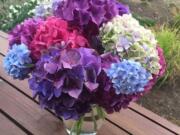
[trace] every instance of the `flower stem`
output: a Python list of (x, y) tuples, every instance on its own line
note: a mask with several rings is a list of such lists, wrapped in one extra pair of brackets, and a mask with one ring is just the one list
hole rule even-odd
[(105, 118), (105, 113), (103, 109), (104, 108), (102, 108), (98, 106), (96, 106), (96, 108), (98, 116), (99, 117), (104, 120)]
[(95, 116), (93, 108), (91, 113), (94, 124), (94, 131), (97, 131), (97, 122)]
[(76, 135), (80, 135), (82, 126), (83, 125), (84, 117), (81, 117), (78, 121), (74, 122), (74, 123), (71, 129), (70, 134), (71, 135), (73, 135), (73, 133), (76, 133)]

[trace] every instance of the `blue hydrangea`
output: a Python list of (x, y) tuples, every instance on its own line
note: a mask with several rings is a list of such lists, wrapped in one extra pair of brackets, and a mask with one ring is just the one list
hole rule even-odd
[(107, 75), (112, 81), (114, 89), (115, 87), (116, 94), (131, 94), (135, 93), (142, 92), (144, 91), (144, 87), (148, 84), (149, 80), (153, 77), (152, 76), (148, 71), (143, 68), (139, 62), (136, 62), (132, 60), (123, 60), (122, 62), (114, 63), (111, 66), (107, 71)]
[(6, 72), (15, 79), (19, 79), (21, 80), (27, 78), (29, 73), (30, 73), (32, 65), (32, 61), (30, 57), (30, 52), (25, 44), (22, 44), (18, 45), (14, 44), (7, 54), (5, 58), (4, 59), (3, 66)]

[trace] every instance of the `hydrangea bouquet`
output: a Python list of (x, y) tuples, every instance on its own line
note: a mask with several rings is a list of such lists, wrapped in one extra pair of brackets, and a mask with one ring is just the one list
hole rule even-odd
[[(119, 112), (122, 108), (126, 108), (131, 101), (135, 101), (149, 91), (155, 83), (157, 79), (164, 74), (166, 65), (162, 50), (158, 45), (153, 33), (139, 24), (137, 20), (133, 18), (127, 6), (114, 0), (53, 0), (51, 4), (51, 10), (44, 8), (44, 4), (36, 8), (36, 16), (29, 18), (22, 23), (16, 26), (9, 34), (9, 49), (4, 61), (4, 67), (6, 72), (15, 79), (23, 80), (27, 78), (34, 97), (38, 97), (41, 107), (50, 109), (54, 111), (56, 115), (66, 120), (72, 119), (76, 121), (71, 131), (75, 131), (79, 135), (81, 132), (82, 123), (87, 113), (93, 112), (95, 107), (99, 117), (104, 117), (104, 112), (108, 113)], [(95, 124), (96, 122), (94, 115), (92, 115)]]

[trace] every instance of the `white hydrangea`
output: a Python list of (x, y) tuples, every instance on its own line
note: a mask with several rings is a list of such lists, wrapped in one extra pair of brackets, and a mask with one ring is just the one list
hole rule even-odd
[(111, 51), (121, 56), (119, 57), (126, 58), (136, 60), (136, 61), (141, 62), (142, 65), (147, 68), (150, 72), (154, 74), (158, 74), (160, 68), (159, 59), (158, 53), (156, 48), (157, 46), (157, 41), (155, 38), (154, 34), (149, 30), (140, 25), (138, 21), (134, 18), (133, 18), (131, 14), (124, 14), (123, 16), (119, 16), (119, 15), (115, 17), (110, 21), (104, 24), (103, 25), (100, 29), (100, 37), (102, 41), (104, 47), (106, 51)]

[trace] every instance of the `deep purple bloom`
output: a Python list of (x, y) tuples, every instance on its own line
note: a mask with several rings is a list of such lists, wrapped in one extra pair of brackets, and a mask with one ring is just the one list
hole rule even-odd
[[(110, 20), (114, 17), (119, 14), (121, 15), (124, 14), (129, 13), (128, 7), (118, 2), (115, 1), (117, 0), (81, 0), (54, 0), (52, 6), (52, 8), (54, 15), (68, 21), (73, 22), (73, 23), (78, 25), (83, 26), (83, 29), (87, 29), (87, 27), (95, 28), (93, 32), (90, 32), (97, 34), (98, 31), (95, 29), (99, 29), (97, 28), (102, 25), (102, 23), (106, 22)], [(88, 29), (91, 30), (93, 29)]]
[(105, 71), (110, 68), (112, 63), (116, 63), (120, 62), (120, 60), (119, 56), (115, 55), (114, 55), (110, 52), (108, 53), (102, 54), (101, 57), (102, 61), (101, 59), (102, 63), (102, 65), (101, 65), (104, 71), (105, 69)]
[(101, 71), (101, 59), (94, 50), (85, 48), (62, 50), (51, 48), (47, 54), (44, 54), (41, 58), (37, 63), (35, 69), (32, 74), (32, 78), (29, 81), (30, 88), (32, 89), (34, 94), (39, 96), (40, 103), (42, 107), (46, 107), (55, 110), (58, 115), (63, 117), (66, 119), (77, 119), (85, 113), (90, 110), (91, 100), (91, 96), (97, 89), (99, 85), (97, 82), (97, 77)]
[(37, 18), (38, 19), (31, 18), (24, 21), (24, 22), (18, 25), (11, 31), (10, 30), (9, 37), (9, 43), (10, 47), (14, 44), (20, 44), (22, 43), (28, 46), (29, 46), (33, 39), (37, 29), (42, 22), (42, 20)]
[(117, 6), (119, 11), (119, 15), (127, 14), (131, 13), (130, 12), (129, 6), (123, 4), (119, 2), (117, 2)]

